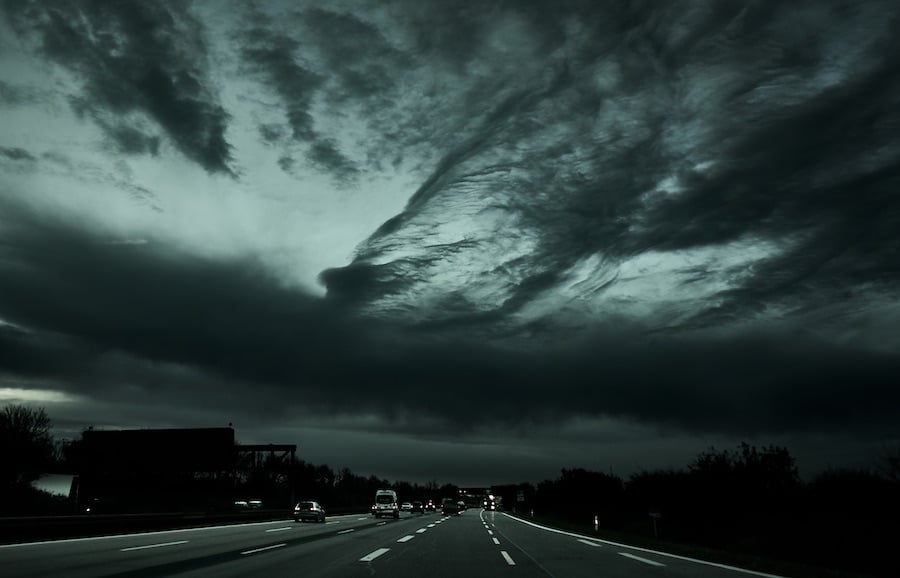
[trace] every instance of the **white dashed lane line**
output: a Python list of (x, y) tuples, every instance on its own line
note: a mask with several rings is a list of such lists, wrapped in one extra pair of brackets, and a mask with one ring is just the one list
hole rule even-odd
[(416, 529), (416, 533), (420, 533), (419, 534), (423, 533), (427, 531), (427, 528), (421, 528), (417, 530)]
[(434, 523), (427, 525), (428, 528), (432, 528), (435, 527), (436, 524)]
[(407, 535), (397, 540), (397, 542), (402, 543), (409, 542), (407, 541), (411, 540), (416, 536), (411, 535)]
[(356, 530), (352, 528), (346, 530), (338, 531), (337, 534), (344, 534), (348, 533), (353, 532)]
[(250, 550), (241, 552), (241, 555), (247, 555), (269, 550), (278, 548), (286, 546), (286, 543), (277, 544), (260, 548)]
[(361, 558), (359, 561), (364, 562), (370, 562), (375, 559), (389, 551), (389, 548), (380, 548), (376, 550)]
[(277, 528), (269, 529), (265, 530), (266, 533), (275, 532), (285, 531), (291, 529), (291, 527), (279, 527), (281, 528)]
[(508, 553), (505, 551), (500, 551), (501, 554), (508, 564), (509, 565), (515, 565), (515, 563)]
[(495, 545), (500, 545), (500, 544), (499, 540), (495, 537), (492, 538), (492, 539)]
[(587, 545), (589, 546), (598, 547), (602, 547), (602, 545), (598, 543), (594, 542), (584, 539), (578, 539), (577, 541)]
[(650, 565), (657, 566), (664, 566), (664, 564), (649, 559), (643, 558), (638, 556), (623, 552), (619, 552), (618, 554), (624, 557), (630, 558)]
[(120, 549), (121, 552), (133, 551), (138, 550), (171, 546), (183, 544), (189, 542), (186, 540), (153, 544), (140, 546), (130, 547)]

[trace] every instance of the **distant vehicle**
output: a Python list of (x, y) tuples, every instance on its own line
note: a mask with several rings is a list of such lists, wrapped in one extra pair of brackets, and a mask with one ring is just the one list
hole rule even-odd
[(443, 515), (460, 515), (459, 506), (457, 501), (451, 498), (445, 498), (442, 502), (442, 508), (441, 510)]
[(306, 520), (317, 522), (324, 523), (326, 516), (324, 508), (321, 505), (314, 501), (300, 501), (294, 508), (293, 515), (295, 522), (308, 521)]
[(412, 511), (412, 503), (408, 502), (403, 502), (400, 507), (401, 511)]
[(399, 509), (397, 493), (393, 490), (387, 489), (381, 489), (376, 492), (374, 515), (378, 518), (385, 516), (390, 516), (395, 518), (399, 518), (400, 509)]
[(427, 512), (435, 512), (437, 508), (435, 504), (432, 500), (427, 500), (429, 501), (425, 504), (424, 509)]
[(416, 513), (416, 512), (420, 513), (424, 513), (424, 507), (422, 502), (420, 501), (413, 501), (412, 503), (412, 507), (411, 512)]
[(460, 512), (464, 512), (467, 508), (466, 503), (461, 500), (457, 502), (458, 510)]
[(483, 504), (483, 508), (486, 510), (493, 511), (497, 509), (497, 504), (495, 499), (493, 495), (489, 495), (484, 499)]

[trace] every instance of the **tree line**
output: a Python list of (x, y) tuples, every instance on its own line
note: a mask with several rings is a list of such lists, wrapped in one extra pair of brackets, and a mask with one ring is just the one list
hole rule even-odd
[(613, 539), (639, 538), (651, 546), (665, 542), (694, 545), (711, 549), (850, 572), (839, 576), (856, 576), (855, 572), (886, 576), (897, 570), (891, 559), (900, 535), (900, 451), (886, 451), (880, 462), (867, 469), (837, 468), (824, 471), (807, 481), (801, 480), (790, 450), (778, 446), (756, 447), (743, 442), (734, 450), (710, 449), (699, 454), (686, 468), (641, 471), (624, 479), (614, 474), (580, 469), (562, 469), (558, 479), (494, 488), (502, 493), (507, 509)]

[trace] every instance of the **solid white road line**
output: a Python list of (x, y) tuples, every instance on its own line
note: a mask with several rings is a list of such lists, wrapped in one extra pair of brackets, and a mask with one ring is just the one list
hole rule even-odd
[(264, 551), (282, 547), (286, 546), (286, 543), (283, 543), (264, 547), (250, 550), (241, 552), (241, 555), (246, 555)]
[(492, 539), (496, 546), (500, 544), (499, 540), (495, 537), (492, 538)]
[(340, 531), (337, 532), (338, 535), (353, 532), (356, 530), (353, 528), (349, 529)]
[(720, 568), (751, 575), (766, 578), (785, 578), (782, 576), (746, 569), (689, 557), (669, 553), (596, 538), (592, 538), (583, 535), (544, 526), (504, 513), (502, 513), (505, 517), (524, 524), (550, 532), (579, 538), (583, 537), (592, 539), (603, 544), (608, 545), (628, 548), (632, 550), (650, 553), (658, 555), (708, 566)]
[(415, 537), (416, 536), (411, 535), (407, 535), (397, 540), (398, 541), (396, 542), (403, 543), (407, 542)]
[(596, 542), (584, 539), (578, 539), (577, 541), (590, 546), (597, 547), (602, 547), (602, 545)]
[(130, 547), (120, 549), (121, 552), (131, 551), (138, 550), (170, 546), (175, 545), (183, 544), (189, 542), (186, 540), (162, 543), (140, 546)]
[(361, 558), (359, 561), (364, 562), (370, 562), (373, 560), (389, 551), (389, 548), (380, 548)]
[(280, 527), (282, 528), (278, 528), (268, 529), (264, 531), (267, 533), (272, 532), (276, 532), (289, 530), (292, 528), (290, 527)]
[(643, 558), (638, 556), (623, 552), (618, 552), (619, 555), (645, 563), (650, 565), (657, 566), (664, 566), (664, 564), (649, 559)]
[(508, 564), (509, 565), (515, 565), (515, 563), (508, 553), (505, 551), (501, 551), (501, 554)]

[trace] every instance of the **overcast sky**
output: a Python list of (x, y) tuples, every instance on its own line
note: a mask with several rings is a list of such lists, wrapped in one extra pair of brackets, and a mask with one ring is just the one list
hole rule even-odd
[(707, 447), (732, 448), (739, 442), (787, 445), (806, 475), (828, 466), (863, 465), (900, 438), (900, 24), (897, 2), (353, 1), (199, 2), (11, 1), (0, 12), (0, 401), (45, 406), (60, 437), (77, 437), (83, 428), (212, 427), (233, 423), (240, 442), (298, 444), (301, 459), (388, 478), (465, 484), (534, 481), (556, 477), (560, 467), (584, 467), (626, 475), (643, 468), (681, 467)]

